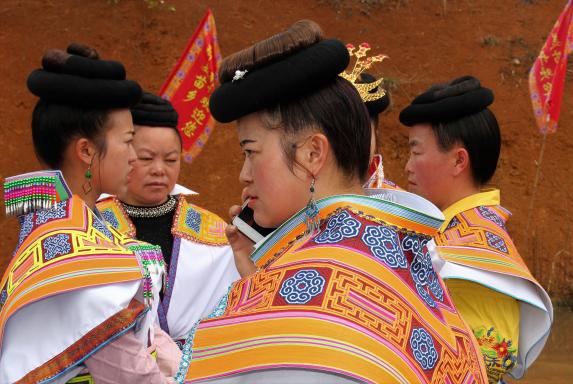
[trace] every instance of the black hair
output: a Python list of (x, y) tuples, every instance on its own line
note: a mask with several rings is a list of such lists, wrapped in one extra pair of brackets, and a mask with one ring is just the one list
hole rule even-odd
[(62, 165), (66, 148), (75, 138), (84, 137), (94, 142), (100, 157), (104, 155), (106, 150), (105, 133), (106, 124), (111, 110), (85, 108), (81, 107), (53, 103), (40, 99), (34, 109), (32, 119), (32, 134), (35, 153), (39, 160), (54, 169), (60, 169)]
[(479, 112), (449, 122), (432, 124), (432, 128), (440, 149), (444, 151), (451, 149), (454, 144), (461, 144), (467, 150), (470, 160), (470, 166), (474, 180), (478, 185), (484, 185), (491, 179), (495, 172), (499, 157), (501, 146), (501, 138), (499, 126), (494, 114), (487, 108)]
[(279, 127), (284, 131), (283, 142), (283, 151), (291, 169), (295, 165), (296, 143), (292, 141), (299, 137), (301, 133), (310, 129), (317, 129), (324, 133), (328, 139), (339, 167), (349, 179), (356, 177), (361, 181), (365, 180), (368, 171), (371, 136), (371, 129), (367, 110), (354, 86), (346, 80), (339, 77), (321, 88), (313, 92), (291, 101), (281, 103), (275, 107), (265, 110), (265, 114), (270, 120), (266, 126), (274, 128)]
[[(268, 129), (281, 129), (283, 150), (287, 163), (292, 171), (295, 164), (295, 156), (301, 134), (312, 130), (324, 133), (332, 148), (337, 164), (349, 181), (357, 177), (360, 181), (365, 181), (369, 163), (371, 131), (367, 110), (358, 92), (352, 84), (338, 75), (348, 65), (349, 55), (342, 43), (334, 40), (323, 40), (323, 33), (319, 25), (309, 20), (300, 20), (288, 29), (259, 42), (228, 57), (222, 62), (219, 75), (223, 85), (211, 96), (210, 107), (214, 116), (214, 109), (224, 121), (231, 121), (247, 114), (243, 111), (237, 112), (230, 103), (222, 103), (221, 100), (233, 100), (235, 90), (243, 88), (245, 92), (241, 97), (260, 91), (261, 85), (248, 82), (259, 73), (275, 73), (277, 65), (296, 59), (290, 70), (290, 79), (302, 79), (307, 88), (290, 86), (288, 90), (267, 87), (266, 91), (272, 91), (274, 96), (278, 93), (282, 95), (271, 103), (261, 106), (269, 99), (259, 100), (248, 107), (251, 112), (260, 111), (263, 122)], [(250, 72), (242, 83), (238, 82), (236, 87), (231, 86), (238, 70)], [(310, 79), (314, 81), (312, 87), (308, 87)], [(284, 70), (289, 71), (289, 67), (285, 65)]]

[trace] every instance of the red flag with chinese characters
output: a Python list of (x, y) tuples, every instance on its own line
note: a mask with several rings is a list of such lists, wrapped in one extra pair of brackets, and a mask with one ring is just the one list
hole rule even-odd
[(529, 77), (530, 92), (535, 116), (540, 132), (544, 134), (556, 132), (562, 100), (567, 66), (567, 57), (573, 48), (573, 31), (572, 24), (573, 8), (572, 1), (569, 0), (565, 8), (550, 33), (538, 57), (532, 66)]
[(205, 15), (190, 40), (181, 57), (166, 81), (161, 88), (160, 95), (171, 102), (179, 115), (178, 127), (183, 141), (183, 157), (185, 161), (190, 162), (194, 160), (201, 151), (213, 130), (215, 122), (209, 111), (209, 98), (215, 87), (221, 56), (218, 44), (214, 17), (209, 9)]

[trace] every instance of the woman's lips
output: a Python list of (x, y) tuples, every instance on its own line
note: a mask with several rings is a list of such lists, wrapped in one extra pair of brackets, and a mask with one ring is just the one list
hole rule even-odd
[(253, 206), (256, 202), (257, 201), (257, 197), (253, 196), (249, 196), (247, 197), (248, 201), (248, 206), (251, 208), (253, 208)]
[(145, 184), (145, 186), (155, 188), (166, 188), (167, 186), (167, 184), (163, 183), (151, 182), (153, 183), (149, 183)]

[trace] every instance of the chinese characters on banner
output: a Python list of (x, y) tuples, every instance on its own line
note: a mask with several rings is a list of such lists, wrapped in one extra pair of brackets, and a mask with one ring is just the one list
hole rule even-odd
[(160, 90), (160, 95), (171, 102), (179, 115), (178, 127), (183, 141), (183, 157), (185, 161), (190, 162), (194, 160), (200, 152), (214, 129), (214, 120), (210, 114), (209, 107), (209, 97), (215, 88), (221, 55), (219, 49), (214, 18), (210, 10), (208, 10), (190, 40), (183, 54)]
[(570, 0), (552, 29), (539, 55), (532, 66), (529, 76), (529, 81), (531, 97), (535, 116), (539, 129), (542, 134), (552, 133), (556, 131), (562, 101), (567, 65), (567, 57), (573, 48), (573, 31), (572, 26), (573, 6)]

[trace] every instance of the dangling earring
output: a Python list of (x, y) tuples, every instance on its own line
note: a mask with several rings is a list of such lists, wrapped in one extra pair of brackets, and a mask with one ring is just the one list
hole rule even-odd
[(91, 181), (92, 175), (91, 168), (93, 161), (93, 157), (92, 160), (89, 165), (88, 168), (85, 173), (85, 178), (86, 180), (82, 186), (83, 191), (85, 195), (86, 195), (92, 191), (92, 186)]
[(306, 235), (313, 235), (318, 230), (320, 222), (319, 216), (319, 212), (318, 207), (314, 198), (315, 187), (315, 179), (313, 176), (310, 188), (310, 198), (306, 206), (304, 213), (305, 213)]

